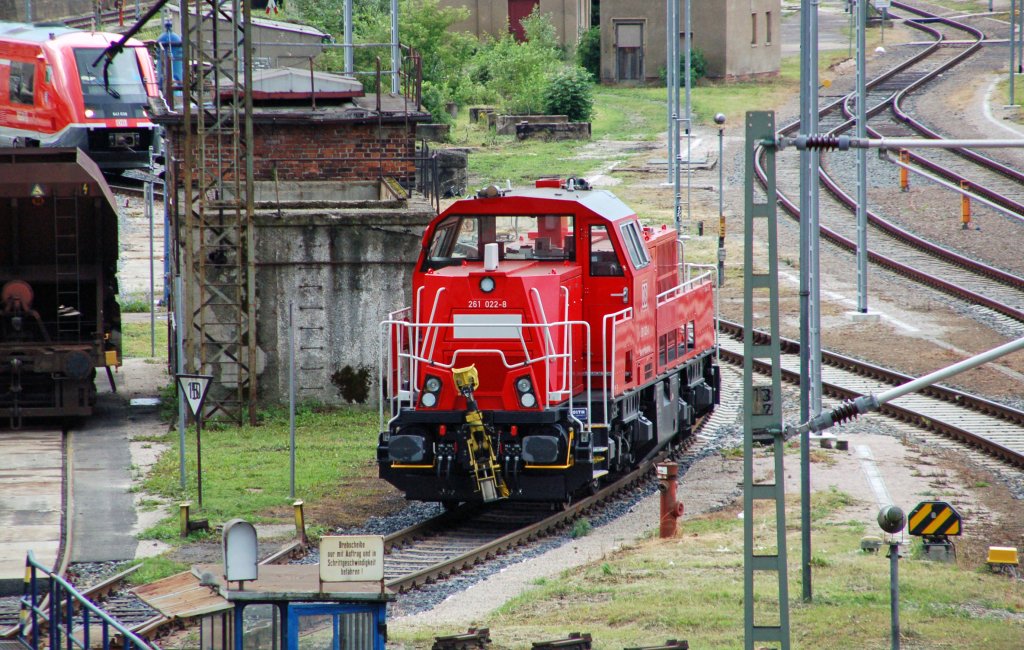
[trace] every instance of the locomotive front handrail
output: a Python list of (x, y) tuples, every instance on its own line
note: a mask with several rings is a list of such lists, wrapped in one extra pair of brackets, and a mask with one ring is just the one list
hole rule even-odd
[[(547, 408), (553, 399), (567, 399), (570, 411), (574, 408), (576, 399), (573, 393), (572, 384), (575, 375), (571, 332), (576, 326), (583, 329), (585, 369), (583, 377), (591, 376), (591, 358), (589, 354), (590, 326), (586, 321), (561, 321), (550, 323), (520, 323), (513, 326), (519, 331), (519, 339), (524, 347), (525, 359), (520, 362), (509, 361), (508, 351), (495, 348), (460, 348), (453, 351), (450, 361), (441, 361), (433, 357), (434, 345), (430, 345), (430, 356), (425, 355), (426, 339), (419, 345), (413, 345), (420, 330), (431, 331), (436, 339), (441, 329), (472, 328), (486, 329), (494, 326), (488, 323), (415, 323), (404, 320), (389, 320), (381, 323), (380, 361), (382, 372), (380, 392), (380, 424), (383, 431), (388, 429), (400, 412), (403, 405), (415, 406), (415, 387), (418, 383), (418, 367), (422, 364), (449, 370), (455, 367), (460, 355), (496, 355), (506, 369), (511, 370), (541, 363), (551, 364), (553, 360), (561, 359), (567, 371), (559, 384), (553, 388), (547, 380), (543, 391), (538, 391), (544, 400), (543, 407)], [(524, 328), (541, 329), (549, 333), (552, 327), (565, 328), (566, 352), (547, 350), (541, 356), (531, 357), (522, 334)], [(588, 382), (583, 382), (587, 417), (581, 423), (587, 431), (592, 427), (591, 404), (592, 389)], [(386, 391), (384, 377), (401, 379), (406, 368), (410, 388), (406, 390), (397, 385)], [(410, 344), (408, 351), (388, 345), (388, 341), (403, 340), (401, 330), (406, 330)], [(389, 406), (391, 416), (385, 429), (385, 409)]]

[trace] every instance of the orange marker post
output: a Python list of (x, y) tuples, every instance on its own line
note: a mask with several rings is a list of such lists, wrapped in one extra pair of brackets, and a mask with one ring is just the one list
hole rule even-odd
[(967, 181), (961, 181), (960, 185), (962, 190), (966, 193), (961, 194), (961, 207), (962, 229), (968, 229), (971, 221), (971, 210), (970, 197), (967, 193), (971, 187)]
[[(909, 187), (909, 171), (907, 167), (900, 166), (899, 181), (901, 191), (908, 191)], [(899, 151), (899, 161), (904, 164), (909, 164), (910, 158), (909, 151), (904, 149)]]

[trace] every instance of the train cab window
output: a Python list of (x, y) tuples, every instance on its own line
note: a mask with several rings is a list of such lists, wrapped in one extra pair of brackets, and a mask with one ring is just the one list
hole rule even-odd
[(513, 215), (455, 216), (448, 217), (436, 227), (429, 246), (425, 267), (437, 269), (467, 261), (482, 261), (484, 245), (496, 242), (499, 247), (499, 259), (506, 260), (570, 261), (575, 260), (575, 244), (572, 215)]
[(606, 225), (592, 225), (589, 230), (590, 266), (590, 275), (596, 277), (619, 277), (624, 275), (623, 268), (615, 250)]
[(9, 93), (10, 102), (16, 104), (29, 105), (33, 105), (34, 101), (34, 83), (35, 67), (33, 63), (27, 62), (10, 61), (10, 82)]
[(86, 108), (95, 111), (95, 117), (143, 117), (143, 107), (147, 101), (146, 91), (136, 52), (130, 47), (109, 59), (104, 56), (101, 48), (74, 48), (74, 54)]
[(634, 221), (625, 223), (621, 226), (621, 230), (629, 256), (635, 269), (641, 269), (650, 264), (650, 258), (647, 250), (639, 231), (638, 224)]

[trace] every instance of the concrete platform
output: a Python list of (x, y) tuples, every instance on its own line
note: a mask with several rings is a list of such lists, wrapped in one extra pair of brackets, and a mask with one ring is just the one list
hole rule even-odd
[(0, 595), (21, 594), (24, 582), (26, 554), (31, 550), (39, 563), (52, 568), (57, 561), (63, 515), (63, 498), (64, 470), (62, 460), (62, 436), (59, 429), (47, 431), (3, 431), (5, 447), (15, 450), (0, 455), (0, 571)]

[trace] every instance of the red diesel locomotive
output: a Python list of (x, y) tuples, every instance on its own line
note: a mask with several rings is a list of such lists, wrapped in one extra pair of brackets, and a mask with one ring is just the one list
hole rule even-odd
[(602, 477), (627, 470), (674, 439), (688, 435), (696, 418), (714, 408), (719, 391), (712, 276), (708, 273), (683, 282), (681, 247), (674, 230), (641, 226), (634, 212), (609, 192), (590, 189), (583, 180), (540, 180), (532, 190), (512, 192), (489, 187), (472, 199), (458, 200), (428, 226), (412, 280), (412, 306), (394, 314), (382, 326), (382, 415), (378, 451), (379, 475), (406, 493), (408, 499), (454, 503), (503, 499), (562, 502), (599, 485)]
[(158, 97), (154, 68), (148, 52), (140, 41), (129, 40), (123, 51), (109, 58), (103, 52), (120, 39), (120, 35), (85, 31), (59, 26), (0, 22), (0, 146), (25, 147), (76, 147), (84, 151), (106, 172), (149, 166), (149, 147), (154, 144), (154, 126), (148, 115), (150, 100)]

